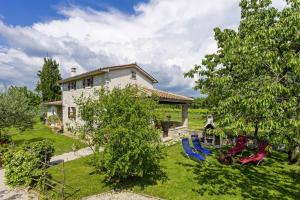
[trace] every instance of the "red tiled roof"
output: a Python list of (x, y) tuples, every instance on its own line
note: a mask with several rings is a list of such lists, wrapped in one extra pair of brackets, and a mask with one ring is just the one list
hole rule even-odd
[(161, 99), (159, 100), (164, 102), (183, 103), (189, 103), (193, 101), (193, 99), (192, 98), (180, 95), (168, 92), (156, 89), (152, 89), (144, 87), (141, 87), (141, 90), (152, 95), (158, 96)]

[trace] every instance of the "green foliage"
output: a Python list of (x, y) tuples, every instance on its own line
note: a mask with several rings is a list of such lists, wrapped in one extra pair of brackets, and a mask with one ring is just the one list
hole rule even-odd
[(57, 115), (52, 115), (48, 117), (48, 123), (51, 124), (55, 124), (59, 122), (59, 119)]
[[(217, 161), (220, 151), (219, 149), (212, 149), (213, 155), (207, 157), (207, 164), (202, 165), (186, 157), (182, 152), (182, 146), (179, 142), (178, 144), (163, 149), (166, 151), (166, 157), (162, 160), (162, 164), (165, 168), (167, 174), (168, 180), (164, 182), (159, 181), (156, 185), (144, 179), (134, 180), (123, 184), (122, 188), (138, 193), (154, 196), (161, 199), (172, 200), (249, 200), (294, 200), (299, 199), (300, 191), (300, 166), (294, 165), (290, 165), (287, 161), (287, 154), (274, 151), (268, 155), (267, 159), (258, 166), (251, 164), (246, 166), (234, 165), (225, 166)], [(80, 190), (70, 199), (80, 199), (84, 197), (113, 190), (112, 184), (105, 184), (103, 173), (90, 173), (95, 170), (88, 163), (89, 159), (94, 159), (93, 155), (71, 161), (64, 164), (66, 175), (66, 184)], [(61, 164), (48, 169), (54, 179), (60, 180), (61, 176)], [(75, 191), (68, 187), (66, 193), (72, 193)], [(54, 190), (60, 190), (60, 184)], [(61, 199), (59, 195), (58, 197), (53, 199)]]
[(102, 169), (106, 174), (107, 180), (117, 179), (122, 180), (132, 177), (155, 177), (161, 175), (160, 160), (162, 156), (160, 141), (160, 135), (159, 131), (155, 129), (154, 124), (156, 117), (155, 109), (157, 106), (157, 101), (141, 93), (134, 87), (129, 86), (124, 89), (115, 88), (111, 91), (101, 90), (96, 92), (98, 98), (81, 98), (76, 101), (79, 106), (80, 114), (85, 123), (76, 130), (84, 135), (91, 142), (90, 146), (104, 146), (104, 152), (100, 164)]
[(197, 97), (199, 98), (194, 98), (194, 99), (190, 107), (190, 108), (197, 109), (204, 108), (208, 108), (210, 107), (210, 103), (206, 97)]
[(28, 88), (26, 87), (18, 87), (18, 88), (24, 95), (25, 96), (27, 97), (29, 101), (28, 104), (33, 107), (38, 108), (40, 106), (41, 102), (41, 97), (35, 92), (28, 90)]
[(197, 65), (185, 75), (192, 78), (196, 75), (200, 77), (196, 82), (195, 88), (208, 95), (208, 101), (212, 103), (215, 118), (220, 128), (216, 132), (223, 134), (223, 127), (229, 127), (237, 134), (243, 131), (249, 134), (257, 135), (264, 138), (271, 139), (273, 143), (283, 143), (296, 145), (300, 143), (300, 125), (299, 121), (300, 101), (300, 42), (300, 17), (299, 13), (300, 3), (298, 0), (292, 1), (287, 1), (288, 6), (281, 11), (279, 11), (271, 6), (271, 0), (242, 0), (240, 4), (241, 8), (241, 19), (238, 31), (227, 29), (221, 31), (219, 27), (215, 29), (215, 38), (218, 44), (218, 52), (208, 55), (202, 61), (202, 65)]
[(26, 151), (29, 151), (37, 157), (40, 161), (41, 162), (49, 162), (51, 158), (54, 154), (55, 150), (53, 146), (53, 142), (49, 141), (51, 140), (44, 139), (43, 140), (29, 143), (29, 142), (23, 144), (23, 145), (20, 147)]
[(6, 134), (2, 134), (1, 136), (0, 134), (0, 142), (1, 146), (3, 144), (8, 144), (12, 142), (12, 139), (10, 135)]
[(38, 182), (37, 180), (42, 176), (43, 172), (43, 165), (36, 156), (36, 155), (30, 152), (22, 149), (18, 149), (13, 151), (13, 150), (9, 151), (4, 154), (4, 162), (5, 174), (6, 180), (8, 185), (13, 186), (33, 186)]
[(5, 176), (7, 180), (7, 184), (11, 186), (36, 186), (37, 184), (41, 185), (40, 181), (44, 181), (43, 177), (48, 176), (47, 174), (45, 162), (49, 162), (54, 153), (54, 149), (52, 143), (48, 140), (39, 141), (30, 143), (26, 143), (21, 146), (14, 149), (10, 149), (4, 153), (4, 160)]
[(2, 167), (4, 160), (3, 162), (3, 157), (5, 153), (9, 150), (10, 147), (9, 144), (1, 144), (0, 147), (0, 167)]
[(28, 93), (29, 93), (27, 89), (23, 87), (11, 87), (5, 92), (0, 94), (0, 138), (2, 132), (9, 128), (13, 127), (18, 129), (23, 132), (24, 130), (32, 127), (34, 122), (34, 118), (37, 113), (37, 109), (33, 103), (31, 102), (31, 98), (28, 97)]
[(44, 64), (42, 70), (38, 72), (39, 79), (36, 90), (41, 93), (43, 102), (59, 100), (61, 99), (61, 91), (60, 86), (58, 82), (62, 79), (59, 71), (59, 65), (54, 59), (50, 58), (44, 58)]

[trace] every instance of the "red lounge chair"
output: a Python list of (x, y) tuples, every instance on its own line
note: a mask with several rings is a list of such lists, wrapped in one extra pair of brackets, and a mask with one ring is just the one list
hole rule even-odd
[(239, 159), (239, 163), (240, 161), (242, 165), (244, 165), (252, 162), (257, 163), (258, 166), (260, 162), (265, 158), (267, 154), (267, 150), (268, 144), (267, 142), (261, 142), (259, 145), (259, 151), (254, 155), (252, 155), (248, 157), (243, 157)]
[(238, 153), (243, 151), (246, 147), (247, 141), (247, 137), (242, 135), (239, 135), (236, 141), (236, 145), (230, 149), (228, 151), (226, 156), (230, 157), (236, 155)]

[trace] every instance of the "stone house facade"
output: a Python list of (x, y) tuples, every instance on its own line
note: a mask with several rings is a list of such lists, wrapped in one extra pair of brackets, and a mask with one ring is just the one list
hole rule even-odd
[[(110, 90), (117, 87), (119, 88), (123, 88), (129, 84), (137, 86), (150, 95), (157, 95), (160, 99), (160, 103), (175, 103), (182, 104), (182, 114), (183, 118), (181, 126), (187, 127), (187, 121), (188, 117), (187, 113), (188, 105), (193, 99), (187, 97), (170, 93), (155, 89), (154, 84), (158, 82), (156, 79), (136, 64), (132, 64), (113, 66), (101, 68), (81, 74), (77, 74), (65, 79), (60, 82), (62, 90), (62, 102), (49, 102), (45, 104), (50, 110), (61, 110), (59, 118), (61, 119), (63, 128), (65, 130), (76, 125), (76, 123), (82, 123), (78, 114), (78, 107), (74, 101), (82, 95), (86, 97), (93, 97), (95, 90), (103, 88)], [(49, 112), (48, 115), (54, 114), (53, 112)], [(52, 108), (56, 105), (56, 109)]]

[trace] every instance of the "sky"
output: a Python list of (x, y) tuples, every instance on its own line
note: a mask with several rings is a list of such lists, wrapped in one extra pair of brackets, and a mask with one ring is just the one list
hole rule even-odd
[[(76, 67), (79, 73), (102, 67), (135, 62), (156, 78), (159, 82), (156, 87), (160, 89), (188, 96), (196, 97), (202, 95), (197, 91), (193, 90), (194, 80), (183, 77), (184, 73), (192, 69), (195, 64), (200, 64), (205, 55), (215, 52), (217, 48), (213, 33), (214, 27), (237, 29), (240, 18), (239, 0), (42, 0), (0, 0), (0, 89), (9, 85), (26, 86), (31, 89), (35, 88), (38, 78), (36, 74), (42, 68), (44, 56), (48, 56), (57, 60), (60, 65), (60, 71), (63, 78), (70, 76), (70, 67)], [(280, 9), (284, 6), (283, 0), (274, 0), (273, 4)]]

